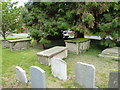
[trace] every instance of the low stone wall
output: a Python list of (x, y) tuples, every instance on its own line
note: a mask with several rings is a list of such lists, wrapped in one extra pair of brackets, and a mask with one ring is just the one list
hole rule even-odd
[(30, 43), (31, 39), (18, 39), (14, 40), (8, 40), (8, 41), (10, 44), (10, 49), (11, 51), (15, 51), (19, 50), (28, 49), (30, 47)]
[[(88, 49), (90, 48), (90, 40), (89, 39), (85, 39), (85, 41), (75, 41), (77, 42), (73, 41), (73, 43), (71, 39), (71, 41), (69, 40), (65, 40), (66, 48), (67, 46), (68, 50), (77, 54), (84, 52)], [(73, 40), (74, 40), (74, 39), (73, 38)]]

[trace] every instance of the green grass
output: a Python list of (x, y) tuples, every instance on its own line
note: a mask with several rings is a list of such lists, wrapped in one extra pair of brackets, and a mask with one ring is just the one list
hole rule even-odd
[[(69, 56), (65, 59), (64, 59), (67, 63), (67, 71), (69, 80), (67, 81), (63, 81), (57, 78), (52, 76), (51, 72), (51, 68), (50, 66), (42, 65), (38, 63), (38, 59), (36, 53), (41, 51), (42, 50), (31, 48), (33, 49), (24, 50), (20, 51), (16, 51), (12, 52), (8, 49), (2, 49), (2, 81), (3, 87), (8, 88), (17, 87), (15, 88), (23, 87), (21, 88), (27, 87), (31, 88), (31, 83), (28, 83), (28, 85), (22, 85), (21, 82), (20, 84), (16, 78), (15, 66), (19, 66), (23, 68), (26, 71), (28, 79), (30, 79), (30, 66), (34, 66), (34, 65), (39, 67), (46, 71), (46, 77), (47, 87), (52, 88), (78, 88), (82, 86), (76, 84), (75, 81), (75, 66), (76, 62), (82, 62), (94, 65), (96, 69), (96, 82), (95, 82), (97, 87), (106, 88), (108, 87), (109, 72), (112, 71), (117, 71), (118, 69), (118, 62), (114, 60), (105, 59), (98, 57), (98, 54), (102, 52), (101, 51), (99, 48), (96, 48), (93, 46), (86, 52), (82, 54), (77, 55), (73, 53), (69, 52), (68, 55)], [(56, 45), (55, 42), (52, 43), (49, 47)], [(54, 43), (54, 45), (52, 44)], [(56, 42), (57, 44), (57, 41)]]
[[(24, 37), (20, 36), (21, 37), (9, 37), (5, 38), (8, 40), (9, 39), (15, 39), (22, 38), (26, 38), (28, 37)], [(0, 40), (5, 40), (2, 38), (0, 38)]]

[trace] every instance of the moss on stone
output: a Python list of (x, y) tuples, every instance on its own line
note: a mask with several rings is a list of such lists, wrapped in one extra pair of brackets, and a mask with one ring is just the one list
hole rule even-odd
[(77, 38), (75, 39), (66, 40), (64, 41), (74, 43), (79, 42), (84, 42), (90, 40), (86, 38)]

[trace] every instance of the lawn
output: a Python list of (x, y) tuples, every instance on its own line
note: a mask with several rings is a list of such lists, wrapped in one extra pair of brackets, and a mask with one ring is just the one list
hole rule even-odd
[[(18, 37), (6, 37), (6, 39), (17, 39), (24, 38), (28, 38), (26, 37), (20, 36)], [(5, 40), (2, 38), (0, 38), (0, 40)]]
[[(117, 71), (118, 69), (118, 61), (114, 60), (105, 59), (98, 57), (98, 54), (101, 53), (101, 49), (97, 48), (93, 46), (86, 52), (82, 54), (76, 55), (70, 52), (68, 54), (68, 58), (64, 59), (67, 63), (67, 67), (68, 79), (70, 80), (65, 81), (59, 80), (59, 79), (52, 76), (51, 71), (51, 67), (49, 66), (39, 64), (38, 61), (36, 53), (41, 51), (42, 50), (31, 48), (33, 49), (24, 50), (20, 51), (16, 51), (12, 52), (8, 49), (2, 49), (2, 84), (4, 88), (13, 88), (11, 87), (17, 88), (21, 88), (31, 87), (31, 83), (30, 82), (26, 85), (23, 85), (17, 81), (16, 77), (15, 66), (19, 66), (23, 68), (26, 71), (28, 79), (30, 79), (30, 66), (34, 66), (34, 65), (39, 67), (46, 71), (46, 77), (47, 87), (52, 88), (78, 88), (82, 87), (76, 84), (75, 83), (75, 66), (76, 62), (82, 62), (95, 65), (96, 71), (96, 81), (95, 83), (97, 87), (103, 88), (107, 88), (108, 86), (109, 72), (112, 71)], [(53, 44), (56, 45), (58, 44)], [(50, 46), (52, 46), (51, 44)]]

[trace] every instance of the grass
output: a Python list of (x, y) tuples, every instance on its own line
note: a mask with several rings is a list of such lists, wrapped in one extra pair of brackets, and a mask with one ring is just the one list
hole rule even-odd
[[(99, 48), (96, 48), (93, 46), (86, 52), (82, 54), (77, 55), (70, 52), (68, 54), (68, 58), (64, 59), (67, 63), (67, 71), (69, 80), (67, 81), (63, 81), (57, 78), (52, 76), (51, 71), (51, 67), (49, 66), (39, 64), (38, 61), (36, 53), (41, 51), (42, 50), (32, 48), (32, 49), (25, 50), (12, 52), (8, 49), (2, 49), (2, 83), (3, 87), (8, 88), (16, 87), (17, 88), (21, 88), (19, 87), (25, 88), (29, 88), (31, 87), (31, 83), (28, 83), (28, 85), (22, 85), (21, 82), (20, 84), (16, 78), (15, 66), (19, 66), (23, 68), (26, 71), (28, 79), (30, 79), (30, 66), (34, 66), (34, 65), (39, 67), (46, 71), (46, 77), (47, 87), (52, 88), (80, 88), (81, 86), (76, 84), (75, 81), (75, 66), (76, 62), (82, 62), (94, 65), (96, 69), (96, 81), (95, 83), (97, 87), (106, 88), (108, 87), (109, 72), (112, 71), (117, 71), (118, 69), (118, 62), (114, 60), (105, 59), (98, 57), (98, 54), (102, 52), (101, 51)], [(58, 41), (56, 41), (52, 43), (48, 46), (46, 47), (52, 47), (50, 46), (58, 45), (59, 44), (55, 44)]]
[[(20, 39), (18, 38), (22, 39), (20, 38), (26, 38), (28, 37), (24, 37), (20, 36), (21, 37), (6, 37), (7, 41), (9, 39)], [(2, 38), (0, 38), (0, 40), (5, 40)]]

